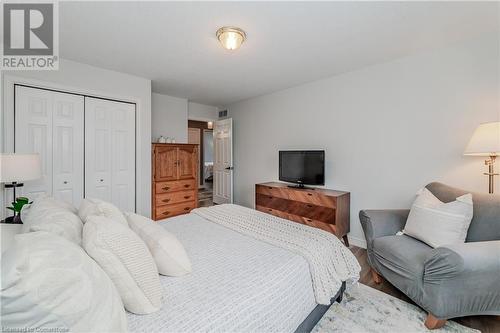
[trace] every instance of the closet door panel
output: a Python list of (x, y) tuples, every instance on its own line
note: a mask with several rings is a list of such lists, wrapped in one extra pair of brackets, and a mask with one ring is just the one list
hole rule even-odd
[(113, 107), (112, 118), (113, 116), (112, 131), (112, 164), (112, 202), (116, 204), (122, 211), (135, 211), (135, 105), (127, 103), (111, 102)]
[(52, 170), (53, 166), (52, 139), (53, 94), (49, 91), (21, 86), (15, 86), (15, 142), (14, 149), (16, 153), (36, 153), (40, 154), (42, 170), (42, 179), (26, 182), (22, 189), (22, 193), (32, 199), (41, 194), (52, 195)]
[(53, 195), (56, 199), (64, 200), (76, 207), (78, 207), (83, 197), (84, 143), (84, 135), (83, 131), (84, 119), (84, 97), (82, 96), (60, 93), (54, 93), (53, 106)]
[(112, 116), (103, 100), (85, 97), (85, 197), (90, 198), (97, 198), (102, 200), (111, 202), (111, 128)]
[(85, 104), (85, 196), (97, 198), (111, 202), (124, 211), (135, 211), (135, 105), (132, 104), (86, 97)]

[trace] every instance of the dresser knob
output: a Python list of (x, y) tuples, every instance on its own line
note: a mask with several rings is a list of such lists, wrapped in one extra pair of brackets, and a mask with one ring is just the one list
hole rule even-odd
[(163, 199), (162, 201), (166, 203), (167, 203), (172, 199)]
[(312, 196), (312, 193), (308, 193), (309, 196)]
[(189, 211), (191, 209), (189, 207), (185, 207), (184, 209), (185, 211)]
[(168, 215), (171, 213), (168, 211), (161, 213), (164, 215)]
[(162, 188), (163, 190), (167, 191), (171, 188), (167, 186), (166, 186)]
[(185, 188), (189, 188), (191, 186), (189, 184), (185, 184), (184, 186)]
[(312, 220), (310, 219), (306, 219), (307, 222), (312, 222)]
[(184, 199), (189, 199), (191, 197), (189, 196), (184, 196)]

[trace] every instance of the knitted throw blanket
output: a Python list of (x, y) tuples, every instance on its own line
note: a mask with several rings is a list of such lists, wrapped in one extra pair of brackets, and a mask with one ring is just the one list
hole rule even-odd
[(342, 281), (354, 282), (359, 279), (360, 266), (353, 254), (332, 234), (322, 230), (293, 222), (251, 209), (233, 204), (226, 204), (210, 207), (193, 209), (192, 212), (212, 222), (216, 223), (240, 233), (299, 254), (308, 261), (316, 302), (320, 304), (329, 305), (331, 300), (340, 289)]

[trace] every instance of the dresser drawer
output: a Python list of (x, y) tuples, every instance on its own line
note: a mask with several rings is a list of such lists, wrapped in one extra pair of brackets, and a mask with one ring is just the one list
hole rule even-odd
[(256, 194), (261, 194), (267, 196), (277, 197), (278, 198), (289, 199), (288, 195), (289, 189), (290, 188), (284, 188), (276, 187), (261, 185), (256, 185)]
[(164, 193), (168, 193), (182, 190), (186, 190), (190, 189), (192, 190), (196, 189), (196, 181), (195, 179), (192, 179), (188, 180), (183, 180), (164, 182), (159, 182), (155, 184), (155, 193), (159, 194)]
[(190, 202), (168, 205), (157, 207), (155, 212), (156, 214), (156, 219), (162, 219), (188, 213), (193, 209), (196, 208), (196, 204), (194, 201), (190, 201)]
[(155, 202), (156, 206), (163, 206), (169, 204), (174, 204), (183, 202), (192, 201), (195, 199), (195, 191), (193, 190), (189, 190), (187, 191), (180, 191), (168, 193), (157, 194), (156, 197)]
[(336, 198), (331, 196), (326, 196), (319, 192), (315, 192), (315, 190), (306, 189), (302, 190), (298, 189), (293, 189), (288, 192), (288, 199), (314, 205), (332, 208), (336, 208)]

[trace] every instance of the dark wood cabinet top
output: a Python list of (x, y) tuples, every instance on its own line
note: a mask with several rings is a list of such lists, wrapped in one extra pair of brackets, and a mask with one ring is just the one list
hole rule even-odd
[(264, 183), (256, 184), (258, 186), (265, 186), (277, 188), (286, 188), (292, 190), (301, 191), (311, 193), (318, 193), (323, 195), (337, 197), (350, 194), (350, 192), (333, 190), (332, 189), (318, 188), (309, 188), (311, 187), (304, 188), (290, 187), (289, 184), (285, 183), (277, 182), (268, 182)]

